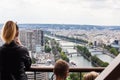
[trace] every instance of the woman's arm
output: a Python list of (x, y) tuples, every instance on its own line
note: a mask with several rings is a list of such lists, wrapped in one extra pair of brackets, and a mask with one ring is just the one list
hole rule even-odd
[(25, 70), (28, 70), (30, 67), (32, 63), (32, 61), (29, 55), (29, 53), (26, 47), (25, 50), (23, 54), (23, 58), (25, 67)]

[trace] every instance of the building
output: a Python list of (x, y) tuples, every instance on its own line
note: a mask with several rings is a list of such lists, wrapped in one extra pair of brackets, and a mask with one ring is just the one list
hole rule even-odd
[(43, 31), (39, 29), (34, 29), (36, 30), (21, 30), (20, 33), (20, 38), (21, 42), (24, 46), (28, 48), (29, 51), (36, 52), (41, 52), (43, 50), (44, 42), (44, 38)]
[(33, 35), (32, 37), (33, 33), (31, 30), (21, 30), (20, 33), (20, 39), (22, 44), (26, 47), (27, 47), (28, 50), (33, 51), (34, 50), (33, 47), (33, 43), (34, 45), (33, 40)]
[(36, 72), (36, 76), (34, 76), (34, 72), (26, 72), (28, 79), (29, 80), (36, 80), (34, 79), (39, 80), (48, 80), (48, 72)]

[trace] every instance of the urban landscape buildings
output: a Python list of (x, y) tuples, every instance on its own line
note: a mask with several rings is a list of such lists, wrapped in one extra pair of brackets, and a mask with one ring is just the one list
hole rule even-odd
[[(117, 47), (119, 48), (120, 44), (119, 44), (120, 40), (120, 32), (116, 30), (73, 30), (75, 29), (65, 30), (66, 29), (62, 30), (58, 29), (59, 30), (51, 29), (50, 28), (50, 32), (49, 29), (47, 30), (48, 32), (52, 33), (53, 36), (56, 37), (56, 35), (59, 35), (72, 38), (77, 39), (81, 39), (85, 40), (89, 42), (92, 42), (95, 46), (103, 44), (115, 46), (116, 45), (118, 45)], [(40, 65), (41, 66), (42, 66), (41, 63), (45, 63), (48, 61), (46, 60), (53, 59), (49, 57), (54, 57), (44, 52), (44, 38), (45, 36), (43, 30), (39, 29), (21, 29), (20, 32), (20, 36), (19, 36), (22, 43), (25, 47), (27, 47), (30, 52), (30, 56), (35, 58), (39, 60), (36, 63)], [(69, 43), (64, 41), (60, 41), (60, 39), (57, 41), (59, 42), (61, 47), (64, 47), (65, 50), (65, 47), (68, 53), (72, 53), (73, 51), (76, 52), (73, 48), (74, 48), (73, 46), (78, 44), (77, 43), (75, 40), (74, 45), (72, 44), (74, 43)], [(40, 75), (43, 76), (44, 80), (46, 79), (44, 78), (47, 78), (46, 80), (48, 79), (48, 75), (47, 73), (43, 74), (42, 73), (38, 73), (40, 79), (41, 78), (43, 77), (40, 77)], [(0, 42), (1, 46), (3, 43), (1, 40)], [(44, 64), (44, 66), (49, 66), (45, 64)], [(71, 56), (70, 59), (72, 59)], [(48, 33), (47, 35), (49, 35)], [(68, 48), (69, 46), (69, 50)], [(72, 47), (72, 50), (71, 48)]]

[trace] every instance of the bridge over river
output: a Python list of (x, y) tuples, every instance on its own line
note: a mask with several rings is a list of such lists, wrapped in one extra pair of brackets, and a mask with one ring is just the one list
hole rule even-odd
[[(55, 38), (57, 37), (52, 37), (52, 39), (55, 39), (59, 44), (63, 51), (67, 53), (66, 54), (70, 55), (68, 56), (70, 60), (71, 63), (71, 61), (76, 63), (78, 66), (79, 67), (92, 67), (91, 62), (87, 61), (81, 54), (81, 56), (77, 56), (78, 52), (77, 54), (77, 50), (74, 49), (74, 47), (76, 44), (77, 43), (66, 41), (61, 39)], [(88, 48), (92, 55), (95, 55), (102, 60), (109, 63), (114, 59), (112, 57), (107, 55), (108, 54), (103, 54), (103, 53), (102, 49), (97, 48), (99, 49), (92, 49)], [(84, 46), (85, 45), (79, 44), (76, 45)], [(71, 56), (72, 54), (72, 58)]]

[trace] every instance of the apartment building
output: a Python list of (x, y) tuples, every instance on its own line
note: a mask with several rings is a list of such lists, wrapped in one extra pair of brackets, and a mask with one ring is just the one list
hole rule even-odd
[(20, 39), (23, 45), (28, 48), (29, 51), (35, 52), (39, 52), (43, 50), (44, 40), (44, 36), (43, 38), (44, 35), (42, 30), (38, 29), (33, 29), (31, 30), (20, 30)]

